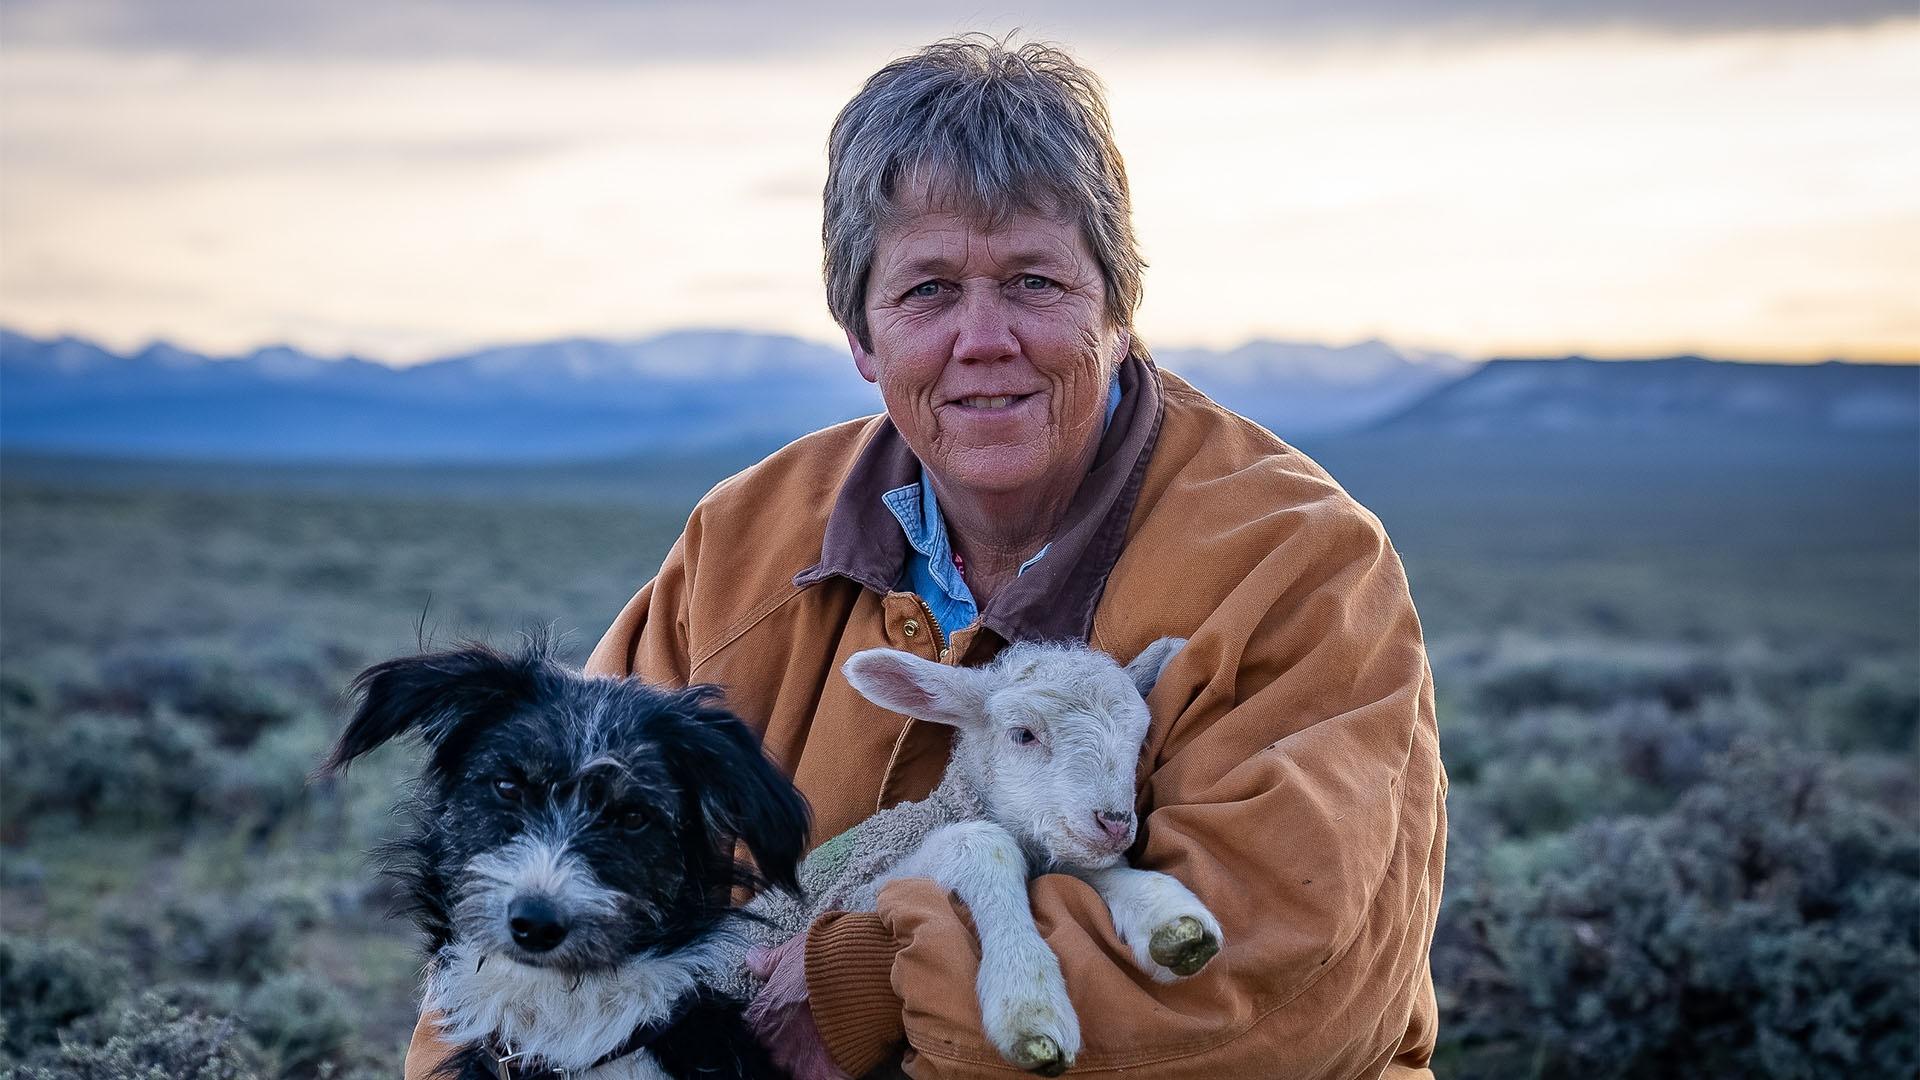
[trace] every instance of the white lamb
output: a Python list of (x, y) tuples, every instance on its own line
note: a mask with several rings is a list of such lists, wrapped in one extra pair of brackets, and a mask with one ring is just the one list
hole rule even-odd
[(749, 907), (768, 921), (750, 931), (765, 945), (804, 931), (818, 913), (833, 910), (872, 911), (881, 886), (898, 878), (932, 878), (968, 904), (983, 950), (976, 986), (987, 1036), (1002, 1056), (1021, 1068), (1054, 1077), (1072, 1064), (1081, 1047), (1078, 1023), (1056, 958), (1036, 929), (1026, 886), (1032, 873), (1054, 871), (1078, 876), (1098, 891), (1139, 967), (1161, 982), (1195, 974), (1218, 952), (1224, 936), (1216, 919), (1190, 891), (1167, 874), (1128, 868), (1123, 855), (1135, 837), (1135, 774), (1149, 719), (1144, 697), (1184, 640), (1163, 637), (1126, 666), (1082, 644), (1015, 644), (981, 669), (952, 668), (896, 650), (878, 649), (854, 654), (843, 668), (851, 684), (875, 704), (915, 718), (951, 726), (958, 730), (948, 769), (928, 799), (889, 808), (815, 850), (801, 870), (805, 905), (781, 894), (766, 894)]

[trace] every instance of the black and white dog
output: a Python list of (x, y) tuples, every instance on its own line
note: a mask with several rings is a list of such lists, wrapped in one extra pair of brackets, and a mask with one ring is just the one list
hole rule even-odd
[[(386, 871), (404, 884), (406, 908), (428, 937), (426, 1006), (441, 1012), (441, 1038), (458, 1048), (441, 1075), (462, 1080), (539, 1077), (614, 1080), (781, 1076), (740, 1018), (740, 1005), (703, 989), (704, 979), (733, 924), (730, 896), (735, 887), (798, 889), (795, 866), (805, 849), (809, 813), (803, 798), (766, 758), (750, 728), (716, 704), (717, 689), (660, 690), (631, 679), (587, 678), (559, 664), (538, 640), (513, 656), (479, 645), (383, 662), (356, 677), (357, 709), (324, 769), (334, 771), (404, 732), (418, 732), (431, 752), (423, 777), (407, 805), (414, 827), (381, 851)], [(735, 861), (737, 842), (752, 854), (752, 867)]]

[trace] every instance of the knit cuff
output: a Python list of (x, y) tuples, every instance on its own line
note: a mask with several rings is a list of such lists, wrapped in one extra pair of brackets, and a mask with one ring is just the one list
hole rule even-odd
[(837, 1065), (852, 1077), (859, 1077), (878, 1067), (904, 1038), (903, 1003), (891, 987), (891, 972), (897, 944), (878, 914), (829, 911), (813, 923), (808, 932), (804, 966), (812, 1015), (826, 1048)]

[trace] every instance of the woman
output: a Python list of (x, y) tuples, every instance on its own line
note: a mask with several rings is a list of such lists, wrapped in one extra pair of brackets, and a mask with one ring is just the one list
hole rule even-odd
[[(1424, 1076), (1437, 1022), (1427, 955), (1440, 892), (1445, 795), (1424, 648), (1399, 562), (1375, 519), (1301, 454), (1153, 366), (1130, 329), (1142, 287), (1124, 170), (1095, 77), (1056, 50), (969, 38), (941, 42), (879, 71), (843, 110), (831, 134), (824, 230), (828, 300), (862, 375), (879, 385), (887, 412), (807, 436), (718, 487), (699, 505), (656, 578), (637, 593), (594, 652), (588, 670), (674, 683), (717, 682), (814, 806), (816, 839), (832, 837), (882, 807), (926, 795), (944, 768), (948, 730), (878, 710), (849, 687), (838, 668), (854, 651), (886, 645), (955, 664), (978, 665), (1010, 640), (1079, 638), (1124, 659), (1164, 634), (1191, 638), (1149, 698), (1154, 721), (1142, 767), (1135, 864), (1176, 874), (1222, 919), (1227, 948), (1200, 976), (1163, 986), (1137, 974), (1092, 891), (1062, 874), (1035, 880), (1032, 908), (1061, 962), (1082, 1023), (1081, 1071), (1131, 1068), (1151, 1077)], [(900, 1057), (914, 1077), (1004, 1076), (1009, 1070), (982, 1037), (972, 987), (976, 950), (962, 910), (930, 881), (890, 884), (876, 913), (829, 915), (763, 962), (777, 984), (799, 988), (773, 1041), (791, 1062), (827, 1059), (855, 1077)], [(420, 1077), (434, 1058), (430, 1014), (419, 1029), (407, 1074)]]

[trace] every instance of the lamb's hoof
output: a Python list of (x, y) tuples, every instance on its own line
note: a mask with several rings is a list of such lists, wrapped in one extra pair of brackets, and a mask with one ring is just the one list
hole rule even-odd
[(1054, 1040), (1046, 1035), (1030, 1035), (1019, 1040), (1014, 1047), (1013, 1062), (1024, 1070), (1046, 1077), (1058, 1077), (1067, 1070), (1067, 1061)]
[(1219, 950), (1219, 941), (1193, 916), (1183, 916), (1153, 931), (1149, 943), (1149, 953), (1153, 960), (1182, 977), (1193, 975), (1202, 969)]

